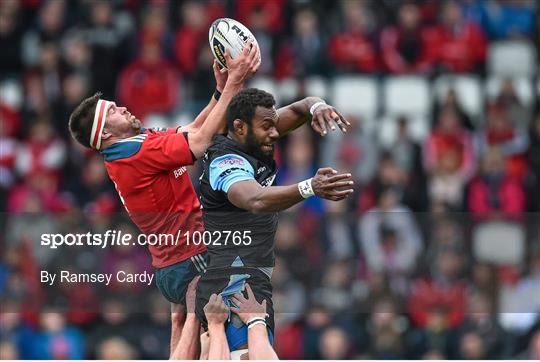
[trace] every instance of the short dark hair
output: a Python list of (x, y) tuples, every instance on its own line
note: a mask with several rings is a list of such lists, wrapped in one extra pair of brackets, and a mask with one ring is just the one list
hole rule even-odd
[(226, 119), (229, 130), (233, 130), (234, 126), (233, 124), (235, 119), (239, 119), (251, 125), (251, 122), (254, 116), (257, 105), (267, 108), (273, 107), (276, 103), (274, 98), (269, 92), (254, 88), (248, 88), (242, 90), (232, 98), (226, 112)]
[(69, 120), (69, 129), (72, 136), (75, 139), (81, 144), (86, 147), (91, 148), (90, 141), (90, 136), (97, 104), (102, 94), (101, 92), (97, 92), (92, 96), (85, 99), (79, 104), (71, 114)]

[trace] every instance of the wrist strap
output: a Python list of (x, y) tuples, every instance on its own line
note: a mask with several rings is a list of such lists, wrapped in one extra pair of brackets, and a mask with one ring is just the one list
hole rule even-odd
[(252, 318), (246, 322), (246, 325), (248, 325), (248, 327), (252, 324), (258, 321), (264, 322), (266, 325), (266, 321), (264, 317), (254, 317)]
[(262, 325), (266, 326), (266, 322), (261, 320), (258, 320), (254, 321), (248, 325), (248, 329), (250, 329), (256, 325), (258, 324), (262, 324)]
[(216, 89), (213, 95), (213, 96), (217, 102), (218, 101), (219, 101), (220, 98), (222, 93), (218, 90)]
[(313, 116), (314, 113), (318, 107), (322, 105), (326, 105), (326, 102), (324, 101), (320, 101), (315, 103), (310, 107), (310, 114)]
[(305, 180), (298, 183), (298, 189), (300, 193), (300, 194), (305, 200), (309, 197), (314, 195), (314, 192), (312, 186), (312, 178)]

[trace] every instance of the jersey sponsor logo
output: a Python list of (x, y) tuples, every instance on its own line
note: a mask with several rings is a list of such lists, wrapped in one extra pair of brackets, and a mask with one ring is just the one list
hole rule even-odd
[(218, 163), (218, 167), (220, 168), (224, 168), (228, 166), (243, 166), (244, 164), (244, 160), (240, 158), (232, 157), (231, 157), (223, 160)]
[(175, 178), (177, 178), (181, 176), (187, 171), (187, 167), (183, 166), (173, 171)]
[(271, 186), (276, 176), (275, 174), (271, 176), (260, 182), (261, 186), (263, 187), (267, 187)]

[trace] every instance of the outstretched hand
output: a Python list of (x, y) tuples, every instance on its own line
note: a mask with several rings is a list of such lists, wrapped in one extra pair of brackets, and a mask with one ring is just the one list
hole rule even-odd
[(228, 70), (228, 81), (232, 81), (236, 83), (242, 83), (254, 74), (256, 73), (261, 63), (260, 52), (259, 48), (253, 41), (245, 46), (241, 54), (233, 60), (228, 49), (225, 52), (225, 57)]
[(332, 131), (336, 131), (336, 125), (343, 133), (347, 133), (347, 127), (351, 125), (336, 108), (330, 105), (326, 104), (321, 104), (314, 110), (311, 123), (312, 128), (322, 136), (326, 136), (329, 127)]
[(217, 325), (224, 324), (228, 317), (229, 310), (223, 301), (221, 294), (220, 295), (212, 294), (210, 297), (209, 302), (205, 305), (204, 310), (205, 315), (207, 319), (209, 325)]
[(339, 201), (346, 198), (353, 193), (352, 187), (354, 183), (352, 180), (352, 176), (350, 173), (342, 174), (338, 174), (338, 171), (331, 168), (320, 168), (312, 179), (311, 185), (314, 193), (319, 197), (333, 201)]
[(252, 290), (250, 286), (246, 283), (245, 285), (248, 297), (249, 298), (245, 298), (241, 293), (235, 294), (232, 298), (233, 302), (235, 303), (237, 307), (231, 307), (231, 311), (235, 312), (244, 323), (246, 323), (253, 318), (258, 317), (266, 318), (267, 315), (266, 310), (266, 300), (263, 300), (262, 303), (258, 303)]

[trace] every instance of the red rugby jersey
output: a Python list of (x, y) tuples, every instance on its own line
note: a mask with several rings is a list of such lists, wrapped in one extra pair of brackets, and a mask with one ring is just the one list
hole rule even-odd
[[(116, 188), (125, 207), (132, 220), (147, 237), (151, 234), (172, 235), (173, 237), (153, 245), (147, 244), (152, 257), (153, 267), (162, 268), (183, 261), (206, 250), (204, 243), (187, 245), (185, 233), (203, 232), (202, 212), (199, 201), (187, 172), (186, 166), (194, 164), (194, 159), (184, 134), (176, 132), (176, 127), (162, 131), (151, 129), (143, 129), (139, 135), (122, 140), (102, 150), (107, 171)], [(147, 239), (154, 242), (156, 239)]]

